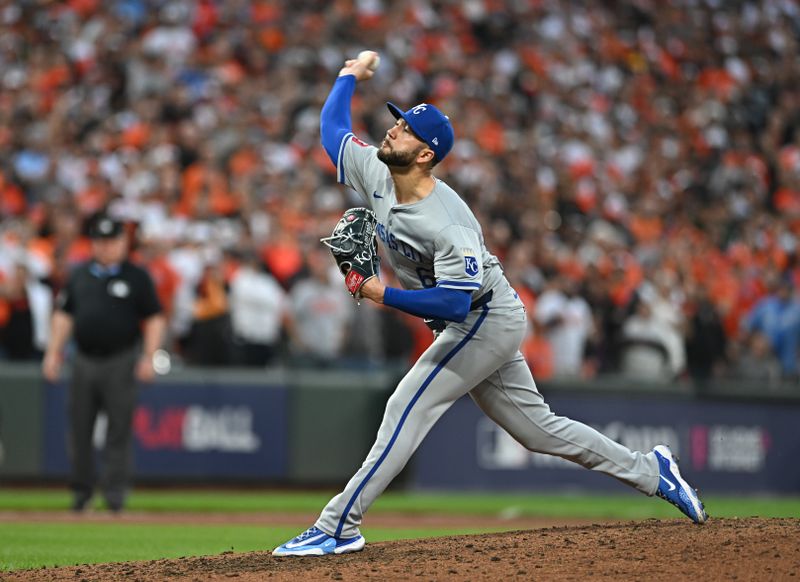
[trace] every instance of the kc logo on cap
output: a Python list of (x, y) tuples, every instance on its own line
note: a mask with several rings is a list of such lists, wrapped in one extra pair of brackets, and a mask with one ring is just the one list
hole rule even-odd
[(396, 119), (404, 119), (412, 131), (430, 147), (438, 161), (442, 161), (452, 148), (454, 140), (454, 132), (449, 118), (440, 111), (436, 106), (425, 103), (418, 104), (405, 112), (392, 103), (387, 103), (388, 109)]

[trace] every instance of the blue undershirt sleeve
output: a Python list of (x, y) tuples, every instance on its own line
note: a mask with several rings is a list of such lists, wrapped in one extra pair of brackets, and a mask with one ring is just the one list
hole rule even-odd
[(439, 319), (460, 323), (465, 320), (470, 308), (471, 300), (470, 292), (461, 290), (438, 287), (419, 290), (405, 290), (386, 286), (384, 296), (384, 304), (413, 315), (426, 318)]
[(341, 144), (343, 139), (352, 132), (352, 125), (350, 107), (351, 100), (357, 82), (354, 75), (346, 75), (337, 78), (322, 108), (320, 121), (321, 143), (335, 166), (336, 165)]

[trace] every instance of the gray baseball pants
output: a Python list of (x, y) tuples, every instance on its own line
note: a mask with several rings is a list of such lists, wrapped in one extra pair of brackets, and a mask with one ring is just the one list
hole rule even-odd
[(523, 308), (493, 309), (484, 308), (471, 312), (462, 324), (449, 324), (401, 381), (388, 401), (376, 441), (363, 464), (347, 484), (343, 492), (334, 497), (323, 510), (315, 525), (330, 535), (346, 538), (357, 536), (364, 513), (406, 464), (432, 426), (457, 399), (467, 392), (486, 414), (529, 450), (558, 456), (612, 476), (648, 495), (654, 495), (658, 487), (659, 475), (658, 463), (652, 452), (647, 454), (630, 450), (582, 423), (553, 414), (538, 391), (530, 371), (519, 350), (526, 328), (526, 315)]

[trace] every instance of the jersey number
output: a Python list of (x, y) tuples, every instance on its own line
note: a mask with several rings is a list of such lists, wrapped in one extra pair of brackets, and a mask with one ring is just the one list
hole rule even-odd
[(433, 271), (428, 270), (420, 267), (415, 270), (419, 278), (421, 283), (424, 288), (432, 288), (436, 286), (436, 282)]

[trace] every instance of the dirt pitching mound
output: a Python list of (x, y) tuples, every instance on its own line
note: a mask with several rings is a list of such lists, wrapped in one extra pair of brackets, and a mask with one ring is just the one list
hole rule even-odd
[(361, 553), (315, 558), (273, 558), (269, 552), (225, 553), (215, 556), (44, 569), (0, 574), (0, 580), (73, 581), (119, 580), (145, 582), (157, 580), (276, 580), (492, 580), (578, 580), (583, 579), (670, 581), (679, 580), (800, 580), (800, 519), (742, 519), (713, 519), (704, 526), (695, 526), (684, 520), (633, 522), (545, 528), (523, 531), (368, 544)]

